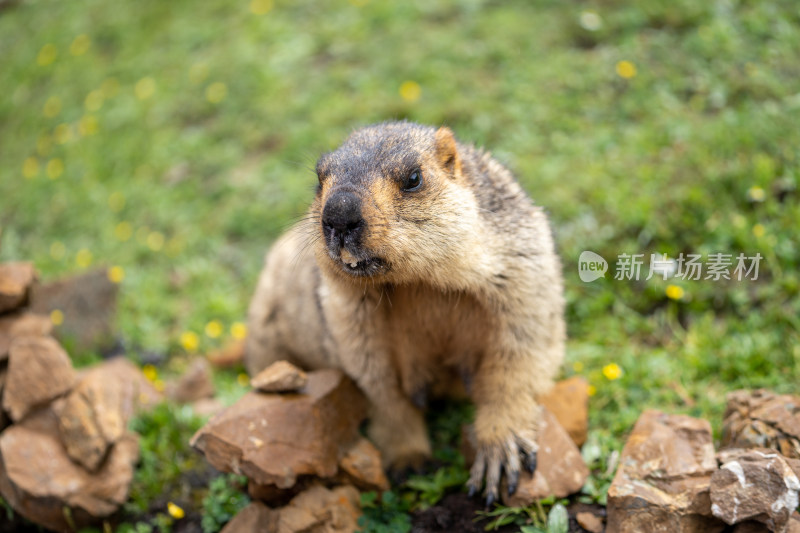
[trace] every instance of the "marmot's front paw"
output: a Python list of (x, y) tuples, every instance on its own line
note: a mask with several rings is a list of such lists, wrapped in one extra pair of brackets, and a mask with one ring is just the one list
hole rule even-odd
[(477, 454), (470, 471), (470, 477), (467, 483), (469, 495), (473, 496), (478, 493), (485, 477), (485, 484), (486, 506), (490, 507), (498, 499), (501, 476), (504, 471), (507, 478), (509, 496), (514, 494), (519, 483), (520, 468), (524, 468), (532, 474), (536, 468), (538, 446), (535, 432), (511, 432), (506, 438), (490, 443), (477, 441)]

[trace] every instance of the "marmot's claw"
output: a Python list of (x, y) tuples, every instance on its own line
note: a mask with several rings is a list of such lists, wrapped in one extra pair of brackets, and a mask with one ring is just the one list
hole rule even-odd
[(486, 509), (490, 509), (496, 500), (496, 495), (492, 492), (488, 492), (486, 498)]
[(512, 496), (516, 491), (518, 487), (519, 481), (519, 470), (518, 470), (507, 473), (508, 487), (508, 497)]
[(470, 484), (468, 484), (468, 497), (471, 498), (475, 496), (478, 492), (479, 489), (474, 485)]
[(532, 451), (534, 452), (529, 453), (525, 459), (525, 467), (528, 472), (532, 474), (534, 473), (537, 467), (537, 451)]

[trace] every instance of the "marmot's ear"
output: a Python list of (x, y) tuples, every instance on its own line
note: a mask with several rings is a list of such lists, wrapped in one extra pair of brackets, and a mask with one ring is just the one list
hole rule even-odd
[(447, 126), (442, 126), (436, 131), (435, 138), (435, 149), (437, 158), (439, 162), (446, 171), (452, 175), (460, 172), (460, 161), (453, 132)]

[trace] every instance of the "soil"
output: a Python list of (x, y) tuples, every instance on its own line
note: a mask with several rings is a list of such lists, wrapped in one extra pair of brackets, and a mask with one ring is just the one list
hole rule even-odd
[[(484, 510), (482, 499), (476, 498), (470, 498), (464, 493), (446, 495), (438, 504), (424, 511), (415, 513), (412, 518), (412, 533), (484, 533), (488, 519), (478, 518), (475, 512)], [(587, 531), (579, 526), (575, 517), (578, 512), (589, 512), (604, 519), (606, 514), (604, 506), (575, 503), (568, 506), (570, 533), (581, 533)], [(519, 531), (519, 526), (511, 524), (491, 531), (503, 533), (515, 533)]]

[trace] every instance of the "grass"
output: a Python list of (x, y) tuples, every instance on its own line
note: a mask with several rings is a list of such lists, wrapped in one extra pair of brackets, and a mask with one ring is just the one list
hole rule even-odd
[[(726, 392), (746, 386), (793, 391), (800, 375), (800, 319), (797, 185), (800, 138), (800, 15), (793, 0), (594, 2), (341, 2), (323, 5), (311, 1), (86, 2), (25, 2), (0, 12), (0, 49), (4, 50), (0, 75), (0, 259), (33, 259), (46, 279), (102, 264), (123, 268), (120, 328), (133, 352), (177, 355), (214, 349), (239, 329), (266, 247), (303, 212), (312, 195), (314, 158), (337, 145), (353, 128), (376, 121), (401, 118), (451, 126), (462, 139), (487, 146), (516, 172), (526, 189), (551, 215), (566, 277), (570, 342), (564, 373), (586, 375), (594, 388), (590, 416), (599, 472), (609, 451), (618, 449), (641, 410), (648, 407), (706, 417), (719, 432)], [(621, 253), (660, 254), (717, 253), (763, 255), (758, 281), (614, 281), (613, 260)], [(583, 250), (593, 250), (613, 262), (606, 277), (589, 284), (579, 281), (576, 261)], [(600, 500), (607, 479), (593, 478)]]

